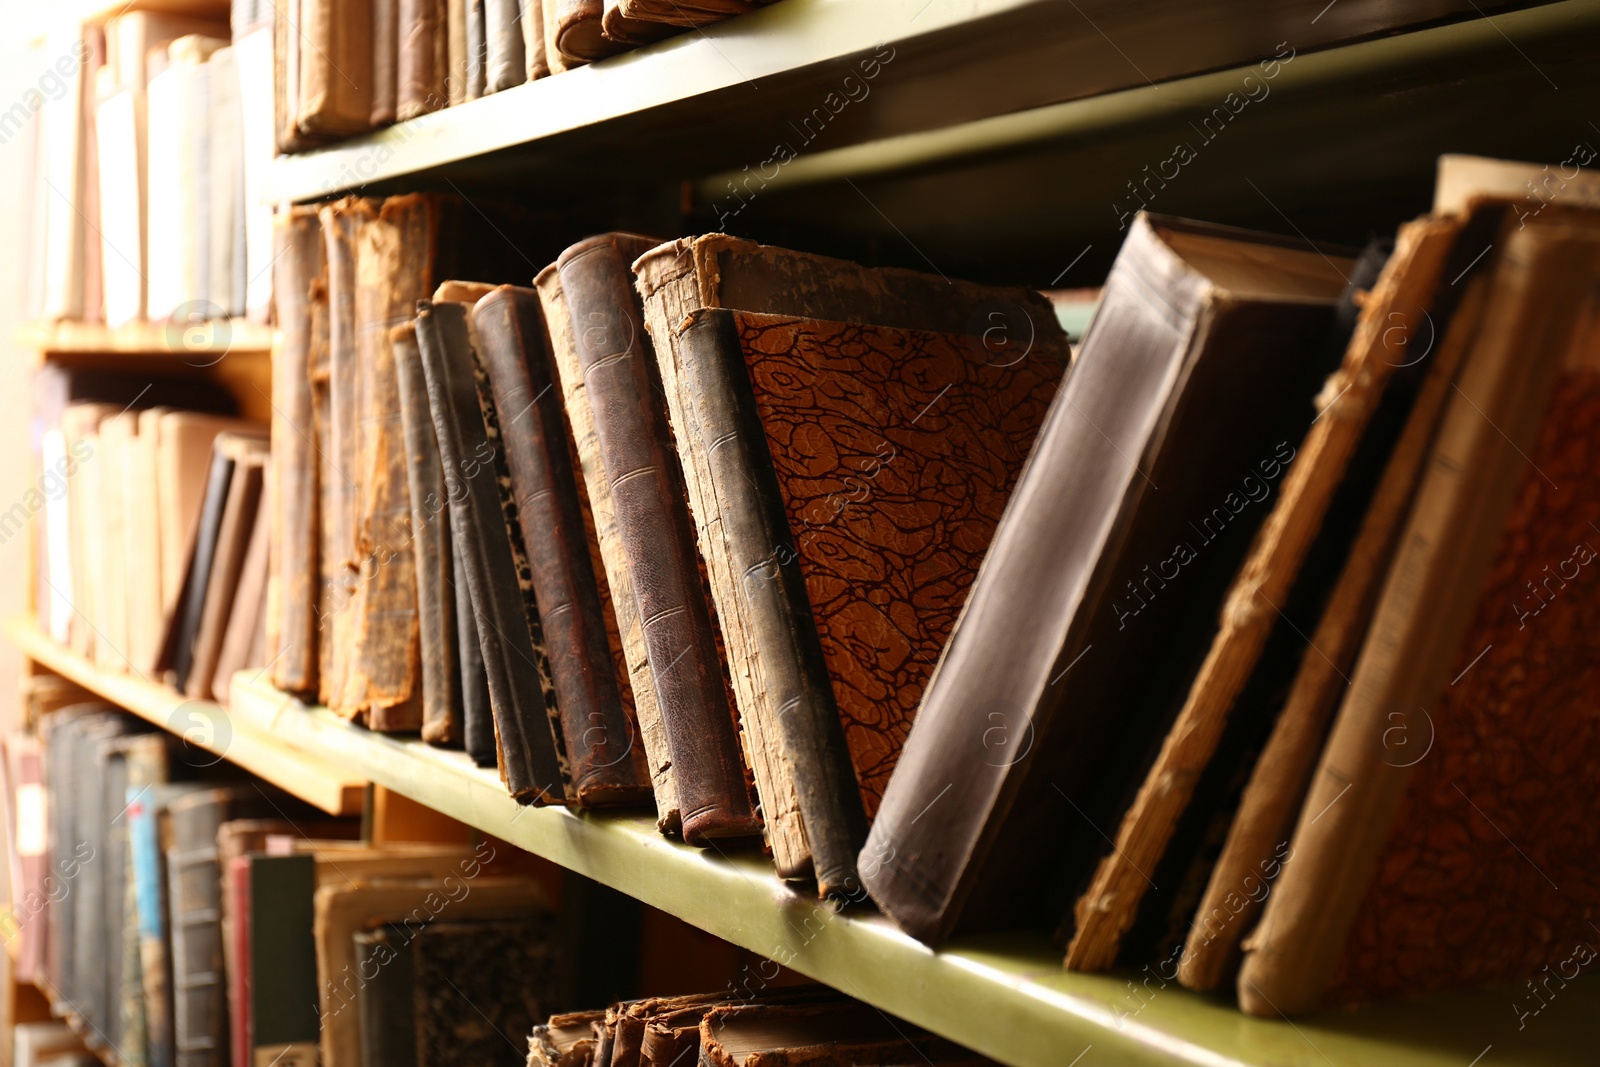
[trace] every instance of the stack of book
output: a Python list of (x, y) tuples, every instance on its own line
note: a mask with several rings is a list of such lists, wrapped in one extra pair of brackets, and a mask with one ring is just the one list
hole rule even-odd
[[(358, 841), (359, 819), (330, 819), (120, 710), (43, 692), (30, 701), (41, 735), (14, 734), (5, 745), (17, 881), (12, 919), (24, 939), (25, 979), (37, 982), (88, 1046), (123, 1063), (210, 1065), (264, 1063), (517, 1065), (523, 1052), (503, 1035), (526, 1035), (538, 1021), (567, 1006), (568, 974), (548, 893), (539, 880), (515, 872), (494, 844), (372, 846)], [(44, 804), (17, 800), (43, 792)]]
[(287, 153), (379, 128), (565, 71), (758, 8), (769, 0), (460, 0), (309, 0), (277, 6), (276, 103), (277, 148)]
[[(1053, 307), (1040, 295), (858, 265), (717, 236), (677, 243), (612, 233), (567, 248), (530, 288), (443, 281), (454, 200), (414, 195), (295, 209), (282, 222), (275, 454), (279, 501), (275, 683), (382, 730), (416, 730), (437, 743), (459, 740), (522, 801), (596, 807), (655, 802), (662, 829), (698, 845), (766, 835), (782, 873), (840, 891), (919, 700), (1069, 359)], [(744, 426), (743, 450), (709, 447)]]
[(733, 987), (717, 993), (644, 998), (616, 1003), (602, 1009), (556, 1014), (534, 1029), (528, 1040), (527, 1067), (632, 1067), (639, 1064), (700, 1064), (709, 1067), (740, 1067), (767, 1064), (819, 1067), (847, 1064), (925, 1064), (947, 1067), (980, 1067), (993, 1061), (822, 986), (768, 986), (764, 984)]
[(65, 90), (45, 107), (36, 141), (33, 198), (38, 218), (34, 254), (42, 282), (31, 298), (34, 319), (102, 322), (114, 327), (137, 321), (187, 323), (241, 315), (264, 323), (270, 303), (270, 206), (262, 201), (260, 181), (272, 154), (272, 6), (257, 0), (238, 0), (229, 21), (155, 11), (128, 11), (82, 29), (80, 37), (47, 41)]
[(233, 399), (219, 389), (191, 379), (151, 379), (130, 373), (49, 366), (35, 377), (35, 406), (43, 471), (37, 488), (0, 520), (0, 534), (11, 537), (32, 517), (38, 530), (40, 622), (54, 638), (101, 665), (152, 680), (167, 678), (190, 697), (225, 697), (233, 671), (266, 664), (265, 601), (268, 544), (262, 486), (267, 453), (266, 428), (232, 416)]

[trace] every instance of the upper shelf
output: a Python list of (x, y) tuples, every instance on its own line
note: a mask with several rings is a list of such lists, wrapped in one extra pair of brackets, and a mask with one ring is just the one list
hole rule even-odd
[(197, 366), (211, 365), (222, 355), (233, 353), (264, 353), (272, 349), (272, 328), (239, 319), (225, 319), (191, 324), (135, 322), (114, 328), (96, 323), (69, 321), (30, 324), (20, 330), (17, 339), (20, 346), (50, 355), (112, 355), (182, 357)]
[(30, 617), (18, 616), (5, 620), (5, 633), (25, 656), (80, 686), (158, 726), (182, 735), (185, 741), (233, 763), (332, 815), (358, 815), (363, 809), (367, 781), (358, 770), (341, 763), (326, 761), (252, 729), (215, 702), (188, 699), (170, 688), (139, 677), (100, 667), (53, 641)]
[(328, 147), (275, 160), (267, 186), (273, 200), (308, 200), (405, 176), (492, 181), (508, 178), (577, 190), (601, 174), (609, 186), (654, 187), (726, 171), (755, 174), (772, 163), (780, 144), (797, 156), (946, 127), (1246, 64), (1290, 50), (1299, 53), (1440, 21), (1480, 18), (1483, 11), (1507, 6), (1452, 0), (1398, 3), (1393, 0), (1212, 0), (1131, 4), (1110, 0), (873, 0), (784, 0), (770, 7), (622, 55)]
[[(1519, 1033), (1511, 1006), (1516, 990), (1449, 995), (1291, 1023), (1247, 1018), (1226, 997), (1194, 995), (1155, 975), (1105, 976), (1067, 973), (1059, 952), (1037, 933), (962, 940), (936, 953), (869, 913), (838, 914), (786, 887), (762, 856), (701, 851), (661, 837), (650, 816), (582, 814), (561, 808), (525, 809), (510, 799), (494, 771), (474, 767), (464, 754), (369, 732), (240, 674), (233, 683), (235, 715), (252, 726), (492, 835), (591, 877), (729, 941), (1016, 1067), (1191, 1064), (1290, 1067), (1467, 1067), (1491, 1045), (1506, 1061), (1550, 1067), (1592, 1062), (1593, 1019), (1600, 1010), (1600, 981), (1582, 980), (1562, 992), (1562, 999)], [(755, 967), (744, 976), (758, 989), (762, 973)]]

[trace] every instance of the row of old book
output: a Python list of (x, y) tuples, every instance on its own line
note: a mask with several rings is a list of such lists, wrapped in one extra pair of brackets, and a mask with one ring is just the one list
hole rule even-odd
[[(182, 324), (246, 315), (265, 323), (270, 301), (271, 206), (261, 201), (260, 181), (273, 153), (271, 97), (272, 6), (261, 0), (235, 0), (231, 21), (154, 11), (129, 11), (44, 44), (52, 76), (60, 75), (60, 92), (41, 100), (39, 121), (24, 131), (34, 142), (32, 253), (37, 270), (31, 310), (34, 319), (103, 322), (114, 327), (141, 320)], [(173, 348), (187, 341), (178, 331)]]
[(689, 1063), (713, 1067), (757, 1067), (782, 1064), (791, 1067), (835, 1067), (846, 1064), (919, 1064), (976, 1067), (994, 1062), (825, 987), (806, 985), (771, 985), (757, 978), (714, 993), (645, 998), (617, 1003), (606, 1008), (557, 1014), (532, 1030), (526, 1067), (667, 1067)]
[(464, 741), (520, 801), (594, 807), (654, 801), (662, 829), (699, 846), (762, 840), (780, 875), (842, 900), (870, 900), (926, 942), (998, 927), (1054, 927), (1074, 969), (1146, 966), (1155, 981), (1212, 989), (1237, 975), (1242, 1006), (1266, 1014), (1530, 974), (1569, 956), (1593, 902), (1589, 834), (1600, 746), (1582, 706), (1597, 664), (1589, 563), (1596, 529), (1592, 275), (1596, 180), (1578, 171), (1446, 157), (1433, 213), (1360, 254), (1239, 230), (1144, 215), (1131, 228), (1073, 366), (1055, 314), (1039, 294), (858, 265), (717, 235), (667, 242), (614, 233), (573, 244), (526, 288), (448, 282), (453, 201), (426, 194), (298, 209), (284, 220), (277, 389), (276, 682), (372, 726)]
[(234, 671), (266, 665), (266, 599), (269, 509), (263, 496), (268, 450), (266, 427), (232, 415), (234, 399), (217, 387), (195, 379), (145, 377), (135, 373), (53, 365), (38, 370), (34, 385), (41, 481), (10, 512), (0, 517), (0, 535), (13, 536), (32, 516), (39, 552), (37, 603), (42, 626), (54, 639), (103, 667), (173, 684), (191, 698), (226, 700)]
[(415, 117), (530, 82), (755, 9), (772, 0), (448, 0), (299, 0), (277, 6), (275, 65), (278, 151), (291, 152)]
[(88, 1047), (128, 1067), (245, 1067), (260, 1063), (521, 1065), (522, 1039), (538, 1021), (570, 1004), (564, 952), (549, 894), (502, 843), (373, 846), (359, 842), (360, 820), (328, 818), (196, 747), (52, 680), (34, 680), (38, 734), (16, 733), (5, 742), (12, 849), (13, 904), (6, 937), (17, 937), (16, 979), (38, 984)]

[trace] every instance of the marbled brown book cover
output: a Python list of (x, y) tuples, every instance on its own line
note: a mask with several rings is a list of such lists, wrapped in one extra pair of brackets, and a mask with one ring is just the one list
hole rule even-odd
[(929, 678), (959, 613), (1064, 371), (1056, 356), (985, 338), (739, 312), (736, 319), (757, 411), (761, 420), (867, 814), (874, 815)]
[(1330, 1006), (1533, 976), (1542, 996), (1529, 991), (1513, 1007), (1519, 1019), (1533, 1014), (1574, 975), (1591, 967), (1600, 949), (1600, 933), (1590, 921), (1600, 909), (1600, 884), (1594, 877), (1593, 853), (1600, 835), (1592, 814), (1600, 797), (1600, 721), (1593, 712), (1600, 687), (1600, 497), (1593, 491), (1600, 434), (1600, 373), (1590, 369), (1566, 374), (1557, 385), (1467, 632), (1448, 676), (1453, 680), (1427, 715), (1391, 716), (1391, 735), (1373, 739), (1398, 761), (1416, 761), (1412, 777), (1325, 1000)]

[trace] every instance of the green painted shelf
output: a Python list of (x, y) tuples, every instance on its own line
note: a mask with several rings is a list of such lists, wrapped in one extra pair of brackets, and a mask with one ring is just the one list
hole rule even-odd
[(1201, 996), (1151, 980), (1147, 993), (1135, 994), (1128, 978), (1063, 972), (1059, 955), (1040, 934), (1019, 934), (962, 941), (936, 952), (897, 931), (875, 914), (837, 914), (787, 887), (759, 854), (726, 855), (694, 849), (659, 836), (650, 816), (581, 814), (558, 808), (522, 808), (509, 798), (494, 772), (473, 766), (463, 753), (371, 733), (240, 674), (233, 683), (234, 715), (252, 730), (267, 734), (490, 834), (620, 890), (695, 926), (1016, 1067), (1196, 1064), (1286, 1067), (1488, 1067), (1508, 1063), (1549, 1067), (1594, 1063), (1595, 1019), (1600, 1017), (1600, 981), (1576, 981), (1519, 1032), (1512, 990), (1455, 994), (1290, 1022), (1247, 1018), (1222, 996)]

